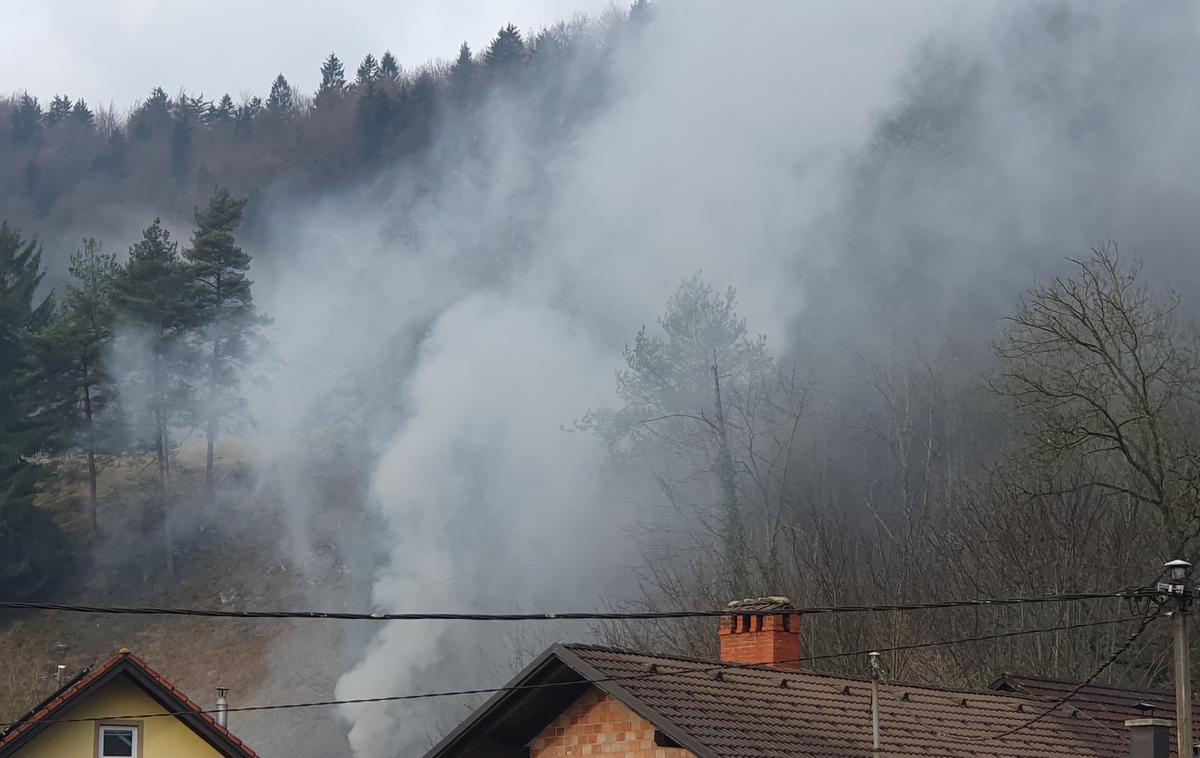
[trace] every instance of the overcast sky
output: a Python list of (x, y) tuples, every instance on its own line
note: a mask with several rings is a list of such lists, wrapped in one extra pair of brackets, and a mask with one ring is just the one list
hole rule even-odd
[(332, 50), (345, 62), (348, 77), (367, 51), (378, 55), (389, 48), (406, 68), (435, 58), (452, 59), (463, 40), (476, 50), (485, 45), (499, 27), (511, 21), (525, 32), (580, 13), (599, 14), (611, 0), (356, 0), (347, 4), (323, 0), (0, 0), (0, 16), (6, 23), (5, 43), (0, 46), (0, 92), (28, 91), (45, 101), (58, 92), (124, 110), (158, 85), (173, 95), (181, 89), (211, 97), (227, 92), (265, 94), (274, 75), (282, 72), (299, 91), (311, 93), (318, 82), (320, 61)]

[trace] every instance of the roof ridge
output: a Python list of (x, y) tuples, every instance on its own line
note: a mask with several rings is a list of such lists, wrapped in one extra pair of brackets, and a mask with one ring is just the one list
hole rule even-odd
[[(751, 664), (735, 663), (719, 659), (672, 655), (661, 653), (640, 651), (622, 647), (589, 643), (561, 643), (564, 648), (571, 650), (583, 650), (635, 656), (721, 667), (729, 671), (747, 670), (781, 675), (806, 676), (859, 684), (870, 684), (871, 678), (865, 675), (859, 676), (838, 674), (805, 668), (801, 669), (778, 668), (765, 664)], [(886, 688), (918, 689), (939, 692), (968, 695), (982, 695), (1019, 698), (1023, 700), (1043, 700), (1042, 696), (1020, 692), (1004, 692), (984, 687), (971, 688), (946, 686), (903, 680), (882, 680), (881, 685)]]
[(188, 715), (192, 715), (201, 719), (207, 727), (212, 729), (231, 742), (236, 744), (251, 758), (257, 758), (257, 753), (229, 731), (146, 662), (122, 648), (119, 652), (97, 668), (79, 676), (69, 684), (44, 701), (34, 710), (13, 724), (7, 731), (0, 735), (0, 750), (16, 741), (21, 734), (35, 727), (117, 666), (125, 663), (140, 671), (170, 695), (180, 701), (191, 714), (171, 714), (177, 718)]
[[(1174, 698), (1174, 692), (1164, 689), (1153, 689), (1129, 687), (1122, 687), (1104, 684), (1093, 683), (1085, 684), (1085, 688), (1103, 689), (1129, 693), (1152, 694)], [(1078, 685), (1078, 682), (1050, 677), (1042, 677), (1006, 672), (1001, 675), (997, 681), (1008, 679), (1057, 684), (1072, 687)]]

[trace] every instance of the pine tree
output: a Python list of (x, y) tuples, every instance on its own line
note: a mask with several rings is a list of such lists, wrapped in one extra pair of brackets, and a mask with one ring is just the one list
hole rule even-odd
[(42, 108), (36, 98), (24, 93), (17, 101), (11, 117), (12, 139), (14, 143), (21, 144), (35, 140), (40, 134), (42, 121)]
[(83, 448), (87, 459), (89, 491), (89, 511), (94, 530), (98, 532), (98, 455), (105, 448), (103, 441), (110, 433), (101, 424), (101, 415), (110, 399), (104, 360), (112, 335), (113, 318), (113, 287), (119, 268), (114, 255), (102, 253), (100, 242), (88, 238), (71, 258), (69, 272), (73, 278), (49, 326), (30, 340), (39, 383), (42, 389), (42, 409), (54, 428), (54, 449), (62, 450)]
[(64, 121), (70, 116), (72, 107), (72, 102), (68, 96), (64, 95), (58, 95), (53, 98), (47, 111), (44, 117), (47, 126), (52, 126)]
[(235, 119), (235, 128), (238, 133), (247, 134), (251, 131), (255, 122), (263, 110), (263, 104), (261, 98), (257, 97), (252, 97), (237, 108)]
[(477, 77), (477, 65), (468, 44), (464, 41), (461, 45), (457, 59), (451, 67), (449, 75), (449, 87), (451, 98), (460, 105), (464, 104), (473, 99), (476, 87)]
[(379, 72), (378, 63), (373, 55), (368, 53), (363, 59), (358, 67), (356, 75), (356, 85), (361, 88), (377, 80)]
[(389, 138), (393, 111), (393, 101), (376, 79), (368, 79), (362, 87), (357, 105), (355, 123), (361, 156), (368, 162), (375, 161), (381, 154)]
[(177, 179), (183, 179), (190, 169), (192, 162), (192, 147), (195, 124), (206, 109), (206, 105), (201, 98), (191, 98), (182, 93), (173, 106), (173, 122), (170, 141), (170, 156), (172, 175)]
[(71, 113), (72, 121), (77, 124), (89, 127), (94, 126), (95, 120), (94, 114), (83, 99), (77, 99), (73, 105)]
[(273, 82), (265, 106), (268, 113), (283, 119), (290, 118), (295, 108), (295, 100), (293, 90), (284, 76), (280, 73)]
[(230, 95), (227, 93), (221, 97), (219, 101), (209, 107), (206, 116), (206, 123), (211, 125), (224, 124), (232, 124), (236, 116), (236, 108)]
[(331, 53), (321, 66), (321, 81), (315, 96), (314, 103), (318, 108), (324, 107), (341, 98), (346, 89), (346, 84), (343, 64), (335, 53)]
[(484, 57), (488, 69), (494, 72), (505, 73), (512, 71), (525, 60), (526, 50), (520, 31), (511, 23), (501, 29), (486, 51)]
[(395, 87), (399, 85), (401, 80), (401, 72), (400, 67), (396, 59), (389, 51), (385, 51), (379, 62), (379, 70), (378, 72), (380, 80), (389, 84)]
[(171, 526), (171, 474), (174, 445), (171, 435), (176, 427), (191, 420), (194, 391), (192, 381), (196, 360), (187, 338), (200, 321), (200, 312), (191, 286), (189, 269), (180, 257), (177, 244), (162, 226), (158, 218), (143, 232), (143, 239), (130, 248), (128, 261), (117, 277), (113, 289), (113, 299), (118, 317), (145, 341), (146, 366), (124, 377), (125, 393), (144, 397), (156, 460), (167, 552), (167, 570), (172, 574), (174, 566), (174, 547)]
[(34, 462), (33, 457), (47, 448), (51, 431), (39, 395), (41, 388), (29, 366), (28, 337), (46, 326), (54, 303), (49, 296), (38, 299), (37, 294), (42, 276), (40, 263), (41, 251), (35, 240), (25, 240), (5, 223), (0, 223), (0, 396), (4, 397), (0, 405), (0, 593), (8, 597), (25, 597), (36, 593), (54, 579), (65, 558), (66, 539), (53, 520), (34, 504), (38, 483), (50, 472), (50, 467)]
[(243, 409), (243, 403), (236, 390), (251, 344), (257, 337), (257, 327), (264, 323), (252, 301), (251, 281), (246, 277), (252, 258), (237, 245), (234, 235), (241, 222), (246, 200), (233, 198), (227, 189), (218, 189), (205, 209), (196, 213), (192, 245), (183, 255), (190, 265), (190, 273), (202, 324), (200, 339), (202, 345), (205, 381), (203, 419), (207, 446), (206, 469), (206, 486), (211, 497), (214, 483), (214, 447), (218, 435), (229, 421)]
[(171, 122), (171, 100), (161, 87), (155, 87), (148, 98), (134, 111), (129, 120), (129, 133), (136, 140), (144, 140), (153, 134), (164, 132)]

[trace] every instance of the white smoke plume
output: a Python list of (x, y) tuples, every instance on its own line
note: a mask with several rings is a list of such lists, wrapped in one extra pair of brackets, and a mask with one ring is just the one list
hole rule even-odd
[[(387, 610), (587, 609), (628, 585), (635, 506), (606, 497), (595, 482), (600, 451), (593, 439), (561, 429), (608, 398), (624, 341), (655, 318), (680, 279), (698, 270), (717, 287), (735, 286), (748, 325), (775, 344), (839, 360), (865, 343), (886, 344), (906, 325), (939, 339), (993, 318), (1035, 275), (1099, 238), (1121, 236), (1172, 242), (1163, 228), (1190, 229), (1183, 209), (1198, 153), (1181, 134), (1200, 99), (1180, 96), (1178, 53), (1195, 57), (1195, 13), (1173, 6), (1191, 25), (1144, 19), (1114, 3), (1066, 17), (1060, 40), (1054, 7), (973, 3), (663, 3), (639, 42), (622, 50), (611, 100), (568, 144), (542, 145), (521, 106), (499, 98), (489, 112), (487, 162), (457, 163), (452, 125), (431, 162), (354, 193), (298, 207), (278, 199), (258, 277), (263, 307), (275, 317), (279, 381), (252, 403), (264, 433), (262, 486), (281, 491), (295, 515), (296, 549), (304, 554), (307, 520), (341, 497), (364, 506), (342, 554), (357, 556), (350, 573), (369, 582), (369, 597), (344, 594)], [(494, 626), (396, 624), (351, 647), (338, 697), (365, 697), (495, 684), (502, 673), (506, 632)], [(355, 756), (417, 755), (463, 712), (441, 706), (352, 706), (343, 710)], [(370, 487), (314, 491), (304, 472), (316, 443), (349, 453)], [(880, 125), (923, 97), (930, 122), (929, 154), (891, 147)], [(580, 633), (566, 627), (546, 630), (545, 637)]]
[[(594, 439), (561, 428), (608, 399), (623, 344), (643, 323), (652, 323), (679, 280), (698, 270), (719, 286), (734, 285), (751, 326), (782, 343), (805, 302), (795, 279), (806, 265), (824, 266), (820, 223), (836, 199), (828, 188), (844, 157), (865, 141), (877, 111), (891, 101), (897, 72), (920, 39), (955, 20), (952, 4), (813, 6), (779, 2), (740, 7), (711, 2), (660, 5), (656, 20), (618, 62), (614, 99), (571, 143), (546, 152), (521, 109), (499, 101), (489, 110), (490, 162), (455, 175), (446, 164), (424, 168), (448, 175), (433, 194), (418, 192), (419, 170), (297, 212), (284, 208), (274, 216), (272, 254), (257, 273), (264, 308), (276, 318), (278, 358), (288, 377), (255, 400), (255, 415), (276, 444), (263, 452), (264, 486), (284, 489), (300, 535), (306, 515), (325, 506), (303, 484), (294, 444), (312, 438), (313, 404), (321, 403), (325, 435), (336, 438), (338, 424), (362, 423), (371, 484), (364, 496), (380, 549), (369, 601), (380, 609), (501, 610), (519, 607), (584, 610), (629, 586), (632, 552), (626, 531), (638, 518), (631, 506), (605, 497), (595, 486), (600, 454)], [(507, 633), (494, 627), (396, 624), (370, 638), (336, 689), (346, 698), (495, 684)], [(357, 756), (415, 755), (452, 724), (437, 707), (352, 706), (343, 710)], [(360, 418), (353, 399), (364, 397), (387, 410)], [(559, 627), (542, 636), (580, 633)]]

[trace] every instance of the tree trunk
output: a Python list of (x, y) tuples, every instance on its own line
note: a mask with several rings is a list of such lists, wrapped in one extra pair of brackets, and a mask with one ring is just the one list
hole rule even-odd
[(156, 427), (156, 446), (160, 491), (160, 506), (163, 519), (166, 554), (166, 570), (169, 577), (174, 575), (174, 548), (171, 524), (171, 514), (169, 470), (169, 432), (168, 415), (166, 410), (167, 394), (165, 390), (161, 355), (156, 355), (155, 360), (153, 396), (155, 401), (154, 415)]
[(210, 501), (213, 495), (214, 483), (214, 457), (215, 425), (211, 417), (207, 423), (206, 434), (207, 444), (206, 467), (206, 488)]
[(214, 492), (214, 453), (217, 424), (215, 404), (217, 394), (216, 389), (219, 358), (219, 339), (214, 337), (210, 368), (206, 433), (207, 452), (206, 459), (206, 491), (210, 502)]
[(89, 507), (94, 533), (99, 534), (98, 511), (98, 498), (97, 475), (93, 413), (90, 391), (90, 381), (87, 377), (85, 366), (84, 399), (85, 422), (87, 429), (87, 454), (89, 485)]
[(168, 576), (174, 576), (174, 543), (171, 519), (169, 453), (169, 440), (164, 417), (160, 413), (159, 446), (159, 467), (160, 495), (163, 519), (166, 554), (166, 569)]
[(738, 507), (735, 470), (729, 443), (720, 389), (719, 371), (714, 356), (712, 369), (719, 448), (717, 466), (717, 472), (721, 490), (722, 506), (722, 536), (724, 544), (725, 559), (732, 590), (736, 593), (749, 591), (745, 567), (745, 537)]

